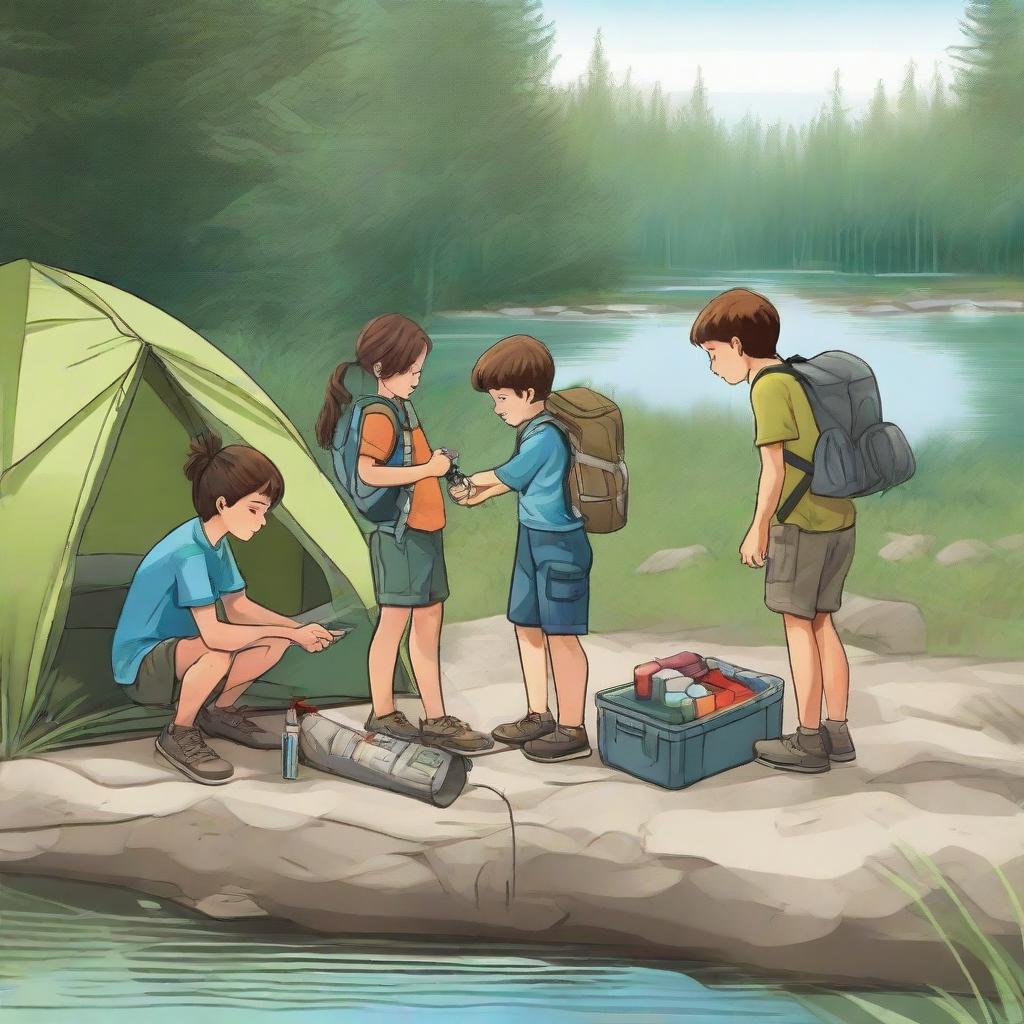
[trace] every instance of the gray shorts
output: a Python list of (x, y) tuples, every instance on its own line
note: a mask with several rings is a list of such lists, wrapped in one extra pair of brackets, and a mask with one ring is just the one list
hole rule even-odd
[(855, 546), (855, 525), (838, 531), (818, 532), (805, 531), (792, 524), (775, 524), (770, 527), (765, 582), (765, 604), (772, 611), (791, 614), (811, 620), (820, 612), (835, 612), (841, 607), (843, 587), (853, 559)]
[(124, 686), (124, 690), (133, 702), (146, 706), (162, 706), (171, 707), (175, 705), (180, 694), (181, 681), (176, 677), (175, 666), (175, 651), (180, 638), (170, 638), (162, 641), (147, 653), (141, 663), (134, 683)]

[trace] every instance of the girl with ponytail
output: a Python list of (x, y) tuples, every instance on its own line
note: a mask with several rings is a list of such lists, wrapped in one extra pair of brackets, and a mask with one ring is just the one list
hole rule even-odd
[[(242, 444), (223, 447), (217, 434), (206, 432), (193, 439), (184, 467), (197, 516), (174, 529), (150, 550), (138, 567), (125, 600), (113, 638), (112, 661), (115, 679), (134, 702), (144, 705), (174, 706), (174, 717), (155, 741), (158, 753), (188, 778), (204, 784), (224, 784), (232, 778), (233, 767), (206, 744), (205, 737), (221, 737), (258, 749), (277, 749), (280, 737), (265, 730), (235, 703), (249, 685), (278, 662), (292, 643), (310, 652), (322, 651), (342, 635), (317, 624), (302, 625), (249, 599), (228, 540), (248, 541), (265, 526), (268, 513), (284, 498), (284, 480), (274, 463), (262, 453)], [(218, 618), (217, 602), (223, 606), (226, 622)]]
[[(392, 313), (374, 318), (362, 328), (357, 340), (354, 363), (376, 383), (373, 394), (354, 398), (344, 380), (353, 362), (341, 362), (330, 375), (315, 432), (320, 446), (332, 451), (339, 483), (350, 500), (376, 527), (370, 536), (370, 554), (379, 615), (369, 651), (368, 670), (373, 705), (365, 726), (370, 731), (466, 753), (490, 748), (494, 740), (445, 712), (440, 676), (439, 652), (444, 602), (449, 594), (443, 547), (444, 505), (439, 480), (452, 466), (445, 449), (431, 449), (411, 402), (432, 344), (425, 330), (409, 318)], [(400, 647), (411, 618), (410, 657), (425, 715), (417, 728), (394, 704), (394, 675)]]

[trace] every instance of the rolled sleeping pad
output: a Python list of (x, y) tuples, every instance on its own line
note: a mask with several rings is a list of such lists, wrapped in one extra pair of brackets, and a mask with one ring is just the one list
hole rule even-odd
[(415, 798), (439, 807), (448, 807), (462, 793), (472, 763), (468, 758), (436, 748), (353, 729), (318, 714), (307, 714), (302, 717), (299, 738), (299, 758), (302, 763), (334, 775)]

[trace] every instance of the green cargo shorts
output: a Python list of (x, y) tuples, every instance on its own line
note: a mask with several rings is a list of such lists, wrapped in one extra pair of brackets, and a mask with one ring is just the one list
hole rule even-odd
[(811, 620), (819, 613), (838, 611), (841, 605), (843, 588), (853, 559), (855, 547), (855, 526), (835, 531), (821, 532), (803, 531), (793, 524), (775, 524), (770, 527), (765, 580), (765, 604), (772, 611), (791, 614)]
[(391, 532), (378, 530), (371, 534), (370, 541), (371, 562), (377, 603), (382, 606), (419, 607), (443, 602), (450, 596), (444, 557), (442, 530), (429, 532), (407, 529), (400, 543)]
[(131, 684), (124, 686), (125, 691), (132, 701), (140, 705), (168, 707), (175, 705), (180, 693), (181, 681), (175, 675), (175, 651), (180, 638), (171, 638), (160, 642), (146, 654), (141, 663), (135, 681)]

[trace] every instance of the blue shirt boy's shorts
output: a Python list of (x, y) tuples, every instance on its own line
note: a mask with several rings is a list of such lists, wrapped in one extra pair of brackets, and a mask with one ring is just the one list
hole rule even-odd
[(588, 631), (589, 595), (589, 578), (592, 561), (592, 550), (585, 530), (582, 526), (569, 531), (548, 531), (530, 528), (520, 523), (508, 607), (508, 619), (517, 625), (541, 628), (547, 635), (585, 635)]
[(589, 578), (593, 555), (583, 522), (570, 508), (566, 485), (570, 462), (569, 443), (558, 427), (550, 423), (532, 422), (523, 426), (517, 451), (509, 461), (494, 471), (499, 480), (518, 494), (519, 531), (509, 599), (508, 618), (513, 624), (540, 628), (548, 635), (583, 635), (588, 632)]

